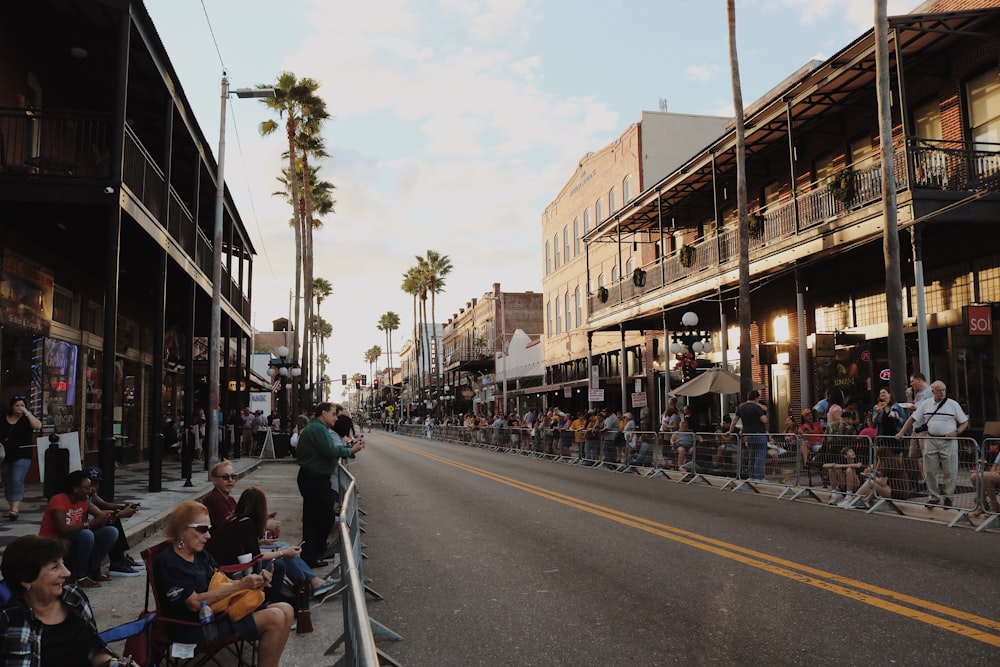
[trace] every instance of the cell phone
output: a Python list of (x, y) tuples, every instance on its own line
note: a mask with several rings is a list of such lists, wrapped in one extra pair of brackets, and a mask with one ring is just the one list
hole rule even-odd
[(255, 574), (260, 574), (263, 567), (262, 560), (258, 560), (253, 563), (252, 572)]

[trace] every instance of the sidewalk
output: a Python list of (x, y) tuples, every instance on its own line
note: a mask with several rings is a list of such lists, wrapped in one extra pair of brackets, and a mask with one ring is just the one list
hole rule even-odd
[[(213, 487), (206, 472), (198, 467), (203, 463), (197, 460), (190, 487), (184, 487), (185, 480), (180, 477), (180, 462), (169, 459), (163, 463), (161, 479), (162, 491), (149, 493), (149, 461), (119, 466), (115, 471), (115, 502), (140, 502), (140, 508), (136, 515), (122, 522), (130, 545), (135, 545), (152, 535), (158, 535), (167, 516), (178, 503), (187, 499), (199, 499)], [(0, 553), (12, 541), (20, 536), (38, 533), (47, 500), (43, 495), (43, 485), (39, 483), (25, 485), (25, 496), (20, 509), (20, 518), (16, 521), (9, 521), (0, 511)], [(255, 457), (245, 457), (233, 461), (234, 470), (242, 477), (254, 471), (263, 462)], [(133, 552), (133, 557), (138, 558), (138, 554)]]

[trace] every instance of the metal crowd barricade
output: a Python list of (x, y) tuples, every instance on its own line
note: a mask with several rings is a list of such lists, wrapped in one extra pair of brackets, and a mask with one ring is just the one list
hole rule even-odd
[(355, 479), (341, 462), (338, 466), (338, 484), (341, 491), (341, 510), (338, 516), (340, 586), (330, 596), (340, 595), (343, 607), (343, 632), (324, 654), (331, 655), (343, 643), (344, 655), (334, 664), (367, 667), (398, 664), (376, 646), (375, 635), (399, 641), (402, 637), (370, 617), (367, 608), (365, 594), (370, 594), (381, 600), (380, 595), (369, 587), (364, 573), (361, 534), (362, 521), (360, 515), (359, 496)]
[(984, 517), (982, 521), (976, 528), (977, 533), (1000, 524), (1000, 499), (998, 499), (998, 488), (1000, 488), (1000, 438), (992, 437), (983, 438), (980, 449), (980, 457), (977, 463), (974, 484), (979, 502), (977, 510), (973, 513)]

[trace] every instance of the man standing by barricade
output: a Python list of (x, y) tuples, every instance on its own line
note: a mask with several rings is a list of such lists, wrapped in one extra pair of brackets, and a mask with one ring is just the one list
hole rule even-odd
[(957, 401), (946, 397), (946, 384), (939, 380), (929, 385), (934, 397), (918, 405), (915, 411), (895, 436), (900, 439), (913, 423), (925, 425), (914, 429), (914, 433), (927, 432), (923, 441), (923, 469), (929, 497), (927, 505), (937, 505), (942, 503), (946, 507), (951, 507), (958, 471), (958, 437), (968, 428), (969, 418)]

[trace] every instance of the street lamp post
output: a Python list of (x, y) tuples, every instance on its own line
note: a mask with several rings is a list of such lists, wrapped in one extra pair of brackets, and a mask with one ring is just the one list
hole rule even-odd
[(301, 374), (301, 369), (295, 360), (288, 358), (289, 350), (286, 346), (280, 346), (276, 351), (279, 358), (270, 360), (267, 372), (268, 376), (272, 378), (277, 377), (280, 383), (278, 395), (278, 404), (279, 424), (287, 411), (287, 407), (286, 384), (290, 378), (298, 378)]
[[(209, 389), (208, 422), (207, 427), (209, 470), (218, 460), (218, 415), (220, 395), (220, 363), (222, 248), (225, 187), (224, 176), (225, 154), (225, 131), (227, 100), (229, 95), (229, 81), (224, 71), (221, 82), (220, 127), (216, 185), (216, 194), (213, 245), (212, 297), (209, 340), (208, 379)], [(274, 87), (263, 89), (239, 89), (234, 91), (239, 98), (273, 98), (276, 94)]]
[(669, 350), (681, 364), (682, 378), (685, 382), (693, 378), (697, 365), (697, 355), (712, 352), (713, 348), (711, 341), (711, 332), (697, 329), (699, 320), (696, 313), (690, 311), (683, 313), (682, 322), (684, 330), (676, 331), (671, 334), (672, 341)]

